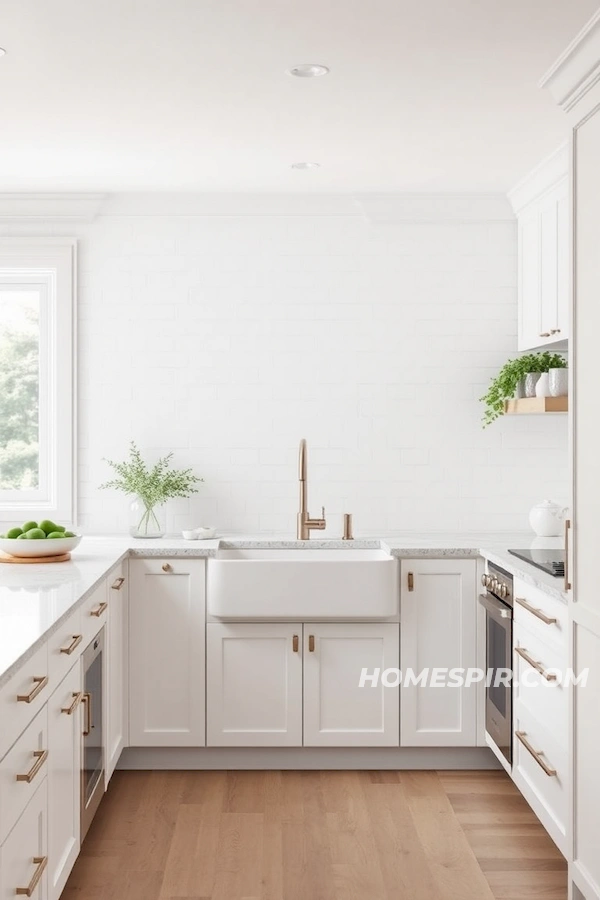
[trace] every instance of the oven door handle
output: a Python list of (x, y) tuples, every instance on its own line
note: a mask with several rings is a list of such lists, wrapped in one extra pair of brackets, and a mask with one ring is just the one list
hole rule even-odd
[(503, 603), (492, 596), (480, 594), (479, 597), (479, 603), (491, 614), (496, 618), (505, 619), (512, 619), (512, 610)]

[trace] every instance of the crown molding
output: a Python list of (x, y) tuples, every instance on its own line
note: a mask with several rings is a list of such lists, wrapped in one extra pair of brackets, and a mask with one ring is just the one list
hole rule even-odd
[(543, 160), (514, 187), (507, 195), (514, 211), (517, 215), (529, 204), (540, 199), (547, 193), (568, 177), (570, 161), (568, 142), (564, 142), (551, 154)]
[(53, 221), (90, 222), (96, 217), (107, 196), (103, 193), (0, 193), (0, 220), (24, 222), (35, 220)]
[(600, 8), (569, 45), (541, 80), (538, 86), (548, 89), (554, 100), (567, 112), (573, 109), (592, 88), (600, 82)]
[(458, 223), (494, 222), (513, 221), (514, 215), (505, 194), (497, 193), (414, 193), (357, 194), (355, 198), (357, 206), (372, 225), (439, 222)]

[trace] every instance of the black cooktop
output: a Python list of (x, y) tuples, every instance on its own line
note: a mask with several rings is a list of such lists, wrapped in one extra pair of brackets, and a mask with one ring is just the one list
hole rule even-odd
[(531, 550), (523, 549), (509, 549), (508, 552), (551, 575), (557, 577), (563, 577), (565, 573), (565, 551), (558, 549), (535, 549)]

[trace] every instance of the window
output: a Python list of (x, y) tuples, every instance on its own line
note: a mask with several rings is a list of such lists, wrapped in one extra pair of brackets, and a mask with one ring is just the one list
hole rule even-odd
[(73, 337), (74, 307), (75, 241), (63, 239), (36, 239), (2, 238), (0, 242), (0, 523), (14, 523), (26, 517), (53, 518), (64, 523), (74, 523), (74, 350)]

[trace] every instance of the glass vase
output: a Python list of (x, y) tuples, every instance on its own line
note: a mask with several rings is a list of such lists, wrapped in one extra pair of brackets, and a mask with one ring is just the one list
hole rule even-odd
[(136, 538), (160, 538), (164, 536), (166, 532), (166, 512), (164, 504), (149, 505), (140, 497), (137, 495), (130, 505), (130, 513), (129, 517), (130, 525), (129, 530), (131, 535)]

